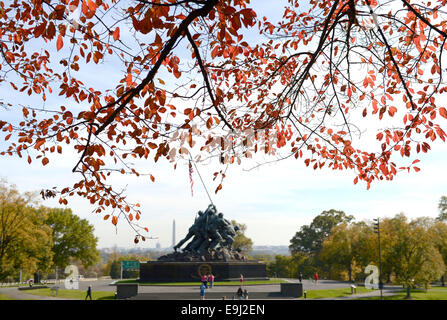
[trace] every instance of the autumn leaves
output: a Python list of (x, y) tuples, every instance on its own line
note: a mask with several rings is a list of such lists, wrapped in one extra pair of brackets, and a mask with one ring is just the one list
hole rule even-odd
[[(362, 179), (369, 186), (373, 180), (393, 179), (399, 168), (412, 168), (414, 163), (401, 167), (390, 160), (394, 154), (407, 158), (430, 149), (430, 144), (438, 139), (444, 141), (446, 135), (439, 120), (447, 119), (447, 109), (441, 105), (446, 86), (441, 63), (445, 58), (447, 19), (440, 9), (441, 1), (435, 1), (424, 8), (404, 0), (401, 9), (369, 0), (372, 15), (366, 2), (358, 0), (336, 0), (314, 1), (301, 9), (296, 1), (290, 1), (279, 24), (271, 24), (269, 15), (253, 1), (239, 0), (176, 1), (172, 0), (132, 1), (127, 4), (111, 0), (65, 0), (54, 4), (48, 1), (1, 3), (0, 24), (3, 81), (9, 82), (15, 94), (64, 99), (63, 106), (51, 105), (44, 110), (31, 104), (23, 107), (23, 117), (17, 121), (1, 121), (0, 126), (9, 148), (0, 154), (24, 156), (30, 163), (34, 158), (49, 166), (48, 153), (62, 153), (61, 145), (78, 153), (79, 158), (73, 169), (82, 179), (63, 195), (78, 194), (97, 206), (95, 212), (105, 212), (114, 202), (116, 211), (132, 223), (142, 211), (106, 181), (114, 173), (142, 175), (140, 168), (133, 165), (132, 159), (167, 159), (175, 165), (189, 157), (193, 149), (198, 151), (197, 158), (214, 158), (221, 164), (241, 163), (259, 153), (281, 159), (294, 156), (312, 169), (354, 170), (356, 183)], [(356, 133), (367, 129), (361, 118), (379, 122), (375, 148), (369, 148)], [(91, 66), (105, 68), (118, 75), (118, 80), (110, 83), (104, 78), (104, 86), (92, 82), (88, 70)], [(260, 35), (255, 40), (245, 37), (246, 29)], [(31, 40), (40, 44), (41, 52), (32, 52)], [(68, 19), (78, 9), (79, 18)], [(151, 172), (147, 181), (156, 181)], [(54, 49), (44, 50), (49, 43)], [(380, 21), (380, 32), (375, 22)]]

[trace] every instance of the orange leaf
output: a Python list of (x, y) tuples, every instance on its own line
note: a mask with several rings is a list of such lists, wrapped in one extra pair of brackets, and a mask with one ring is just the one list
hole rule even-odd
[(107, 214), (107, 215), (104, 216), (104, 220), (106, 220), (111, 216)]
[(397, 112), (397, 108), (393, 106), (391, 106), (388, 110), (388, 112), (390, 116), (394, 116), (395, 112)]
[(442, 108), (439, 108), (439, 113), (442, 117), (447, 118), (447, 111), (444, 107), (440, 107)]
[(49, 163), (48, 157), (47, 159), (46, 157), (42, 159), (42, 163), (44, 166)]
[(88, 7), (93, 13), (96, 12), (97, 6), (95, 2), (96, 1), (88, 0)]
[(63, 41), (62, 36), (60, 33), (57, 40), (57, 51), (59, 51), (63, 46)]
[(113, 33), (113, 38), (116, 42), (119, 38), (120, 36), (120, 30), (118, 26)]
[(84, 15), (88, 15), (87, 14), (89, 11), (89, 9), (86, 1), (82, 1), (82, 12)]
[(115, 216), (113, 216), (112, 219), (112, 224), (116, 225), (118, 222), (118, 218)]

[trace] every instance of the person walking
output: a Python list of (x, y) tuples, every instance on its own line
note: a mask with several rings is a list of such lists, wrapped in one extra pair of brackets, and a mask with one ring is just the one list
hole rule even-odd
[(208, 276), (209, 288), (212, 288), (213, 286), (214, 280), (215, 278), (213, 274), (211, 272)]
[(207, 275), (203, 274), (201, 277), (202, 284), (204, 285), (206, 289), (208, 288), (207, 281), (208, 283), (208, 279)]
[(247, 289), (244, 289), (243, 294), (243, 296), (244, 300), (248, 300), (248, 293)]
[(315, 284), (317, 284), (318, 278), (318, 274), (319, 273), (315, 272), (314, 277)]
[(90, 300), (92, 300), (92, 294), (91, 296), (92, 292), (92, 287), (89, 285), (87, 289), (87, 294), (85, 298), (86, 301), (89, 296)]
[(202, 282), (202, 285), (200, 287), (200, 300), (205, 300), (206, 287)]
[(298, 278), (300, 282), (301, 284), (302, 282), (303, 277), (301, 271), (298, 276)]
[(242, 274), (240, 274), (240, 282), (241, 288), (243, 286), (244, 278)]

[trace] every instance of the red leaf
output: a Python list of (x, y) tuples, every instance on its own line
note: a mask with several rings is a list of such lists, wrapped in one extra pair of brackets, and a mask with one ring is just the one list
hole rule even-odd
[(120, 37), (120, 30), (118, 26), (113, 33), (113, 38), (116, 42)]
[(63, 41), (62, 36), (60, 33), (57, 40), (57, 51), (59, 51), (63, 46)]
[(391, 106), (388, 110), (388, 112), (390, 116), (394, 116), (395, 112), (397, 112), (397, 108), (393, 106)]
[(442, 117), (447, 118), (447, 111), (444, 107), (440, 107), (442, 108), (439, 108), (439, 113)]
[(97, 6), (95, 2), (96, 1), (88, 0), (88, 6), (91, 12), (92, 11), (93, 13), (96, 12)]
[(85, 16), (87, 14), (89, 10), (88, 7), (87, 3), (86, 1), (82, 1), (82, 12)]
[(49, 163), (48, 157), (47, 159), (46, 157), (42, 159), (42, 163), (44, 166)]

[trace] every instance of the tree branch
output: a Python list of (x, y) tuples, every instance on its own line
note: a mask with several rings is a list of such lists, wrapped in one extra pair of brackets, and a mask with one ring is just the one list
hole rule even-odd
[(159, 69), (163, 62), (171, 52), (175, 44), (180, 37), (182, 37), (187, 28), (197, 17), (202, 16), (206, 16), (217, 4), (219, 0), (209, 0), (202, 8), (192, 11), (182, 22), (172, 37), (171, 37), (162, 50), (158, 59), (146, 77), (139, 85), (131, 90), (128, 95), (120, 105), (105, 121), (99, 128), (95, 133), (95, 135), (99, 135), (109, 124), (113, 122), (118, 115), (126, 106), (139, 92), (143, 90), (145, 86), (152, 82)]
[(193, 39), (188, 29), (187, 28), (185, 32), (186, 34), (188, 39), (193, 49), (200, 69), (209, 95), (211, 99), (213, 106), (218, 114), (219, 116), (229, 128), (233, 131), (234, 131), (233, 127), (227, 121), (218, 107), (218, 102), (215, 98), (208, 78), (208, 75), (203, 64), (198, 48)]

